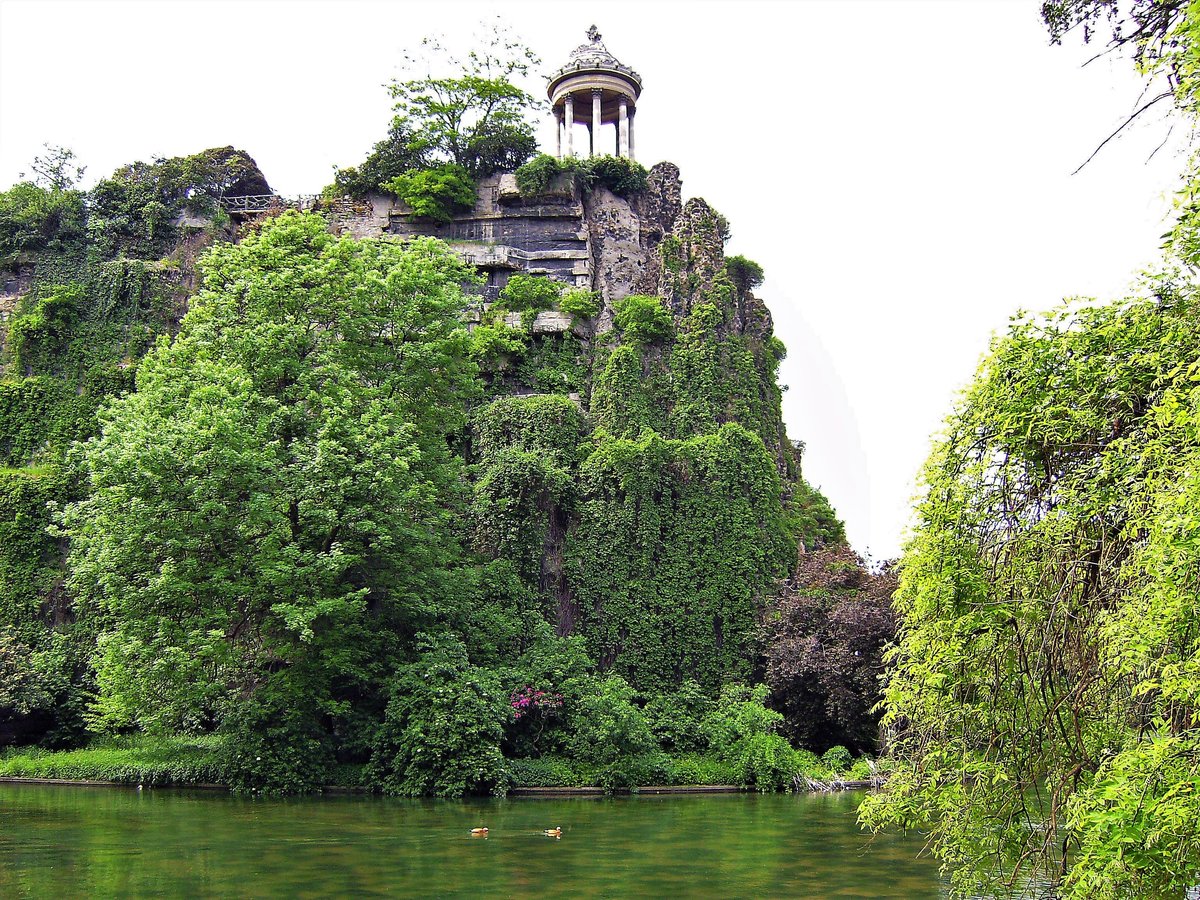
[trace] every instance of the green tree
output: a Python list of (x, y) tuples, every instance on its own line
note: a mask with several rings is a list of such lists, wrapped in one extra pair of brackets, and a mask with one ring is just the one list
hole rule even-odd
[(334, 184), (325, 190), (335, 196), (347, 195), (356, 198), (361, 198), (374, 191), (382, 190), (389, 181), (414, 169), (424, 168), (428, 162), (413, 144), (411, 133), (401, 123), (393, 122), (386, 137), (375, 145), (365, 161), (360, 166), (336, 170)]
[(234, 702), (270, 689), (328, 721), (373, 692), (405, 647), (405, 638), (446, 605), (453, 580), (439, 576), (458, 558), (454, 527), (462, 473), (447, 448), (447, 433), (463, 428), (476, 372), (468, 357), (460, 284), (474, 277), (439, 242), (426, 239), (405, 244), (332, 237), (320, 217), (288, 213), (236, 245), (217, 245), (201, 262), (204, 283), (173, 342), (161, 341), (139, 366), (137, 392), (115, 401), (102, 414), (102, 430), (79, 454), (92, 493), (68, 509), (63, 520), (71, 542), (71, 583), (99, 627), (97, 727), (208, 728), (226, 719)]
[(86, 217), (83, 194), (72, 190), (53, 190), (23, 181), (6, 191), (0, 192), (0, 266), (11, 267), (22, 254), (29, 254), (44, 250), (64, 250), (84, 237)]
[(886, 692), (884, 720), (901, 765), (882, 793), (864, 802), (862, 817), (876, 828), (888, 823), (928, 831), (931, 850), (953, 870), (956, 888), (968, 893), (1041, 875), (1073, 897), (1181, 896), (1200, 872), (1196, 788), (1200, 783), (1200, 666), (1195, 594), (1200, 522), (1188, 504), (1193, 496), (1200, 308), (1195, 286), (1162, 278), (1148, 284), (1149, 297), (1103, 306), (1073, 304), (1045, 317), (1021, 317), (995, 345), (927, 463), (916, 532), (904, 555), (896, 604), (902, 621)]
[(397, 196), (410, 207), (414, 218), (425, 218), (438, 223), (446, 223), (451, 221), (455, 213), (471, 210), (476, 201), (475, 183), (465, 169), (455, 163), (424, 170), (413, 169), (386, 182), (381, 186)]
[(59, 192), (73, 189), (85, 173), (86, 167), (77, 165), (77, 159), (73, 151), (64, 147), (48, 143), (44, 145), (45, 153), (35, 158), (30, 167), (34, 175), (34, 183), (50, 191)]
[(514, 170), (536, 153), (536, 140), (529, 114), (538, 107), (535, 98), (518, 85), (541, 61), (534, 53), (502, 28), (494, 28), (481, 39), (479, 48), (460, 59), (431, 37), (421, 43), (429, 58), (423, 59), (407, 58), (410, 68), (430, 71), (435, 68), (454, 73), (444, 78), (428, 74), (406, 80), (394, 80), (389, 87), (397, 114), (394, 126), (410, 132), (410, 148), (434, 161), (454, 163), (466, 169), (474, 179), (502, 170)]

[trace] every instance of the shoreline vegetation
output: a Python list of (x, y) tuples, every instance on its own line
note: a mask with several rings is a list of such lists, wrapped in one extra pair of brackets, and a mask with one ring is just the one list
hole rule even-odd
[[(214, 735), (163, 737), (132, 735), (93, 742), (81, 749), (52, 751), (36, 747), (12, 748), (0, 754), (0, 783), (44, 783), (77, 786), (123, 786), (234, 790), (225, 774), (224, 741)], [(736, 767), (704, 754), (656, 754), (630, 760), (626, 768), (597, 767), (559, 756), (507, 760), (509, 779), (506, 794), (511, 796), (661, 793), (784, 792), (777, 786), (760, 786), (739, 777)], [(801, 792), (829, 792), (881, 787), (886, 776), (873, 760), (864, 756), (838, 772), (807, 753), (806, 766), (795, 773), (790, 790)], [(343, 765), (317, 793), (379, 793), (370, 783), (364, 766)]]

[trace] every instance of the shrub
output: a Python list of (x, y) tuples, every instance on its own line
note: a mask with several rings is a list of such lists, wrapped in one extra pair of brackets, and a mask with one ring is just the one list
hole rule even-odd
[(398, 197), (412, 209), (412, 216), (442, 223), (450, 222), (455, 214), (472, 209), (477, 199), (475, 182), (464, 167), (454, 164), (446, 164), (434, 168), (421, 170), (413, 169), (386, 182), (383, 187)]
[(840, 774), (848, 770), (852, 764), (853, 758), (849, 750), (842, 745), (835, 745), (827, 750), (821, 757), (821, 763), (832, 772)]
[(768, 691), (764, 684), (749, 688), (744, 685), (730, 685), (724, 689), (715, 707), (703, 721), (701, 729), (715, 755), (721, 760), (734, 764), (738, 775), (738, 783), (755, 786), (760, 790), (778, 790), (789, 786), (800, 765), (800, 758), (787, 741), (776, 733), (783, 720), (782, 715), (764, 706)]
[(632, 342), (647, 344), (666, 339), (672, 333), (674, 323), (670, 312), (659, 297), (644, 295), (631, 295), (616, 301), (614, 323), (623, 336)]
[(681, 785), (727, 785), (740, 783), (741, 773), (734, 764), (720, 760), (710, 755), (690, 753), (671, 757), (668, 784)]
[(656, 743), (641, 709), (634, 704), (635, 691), (621, 676), (612, 675), (601, 679), (587, 679), (583, 685), (577, 684), (567, 691), (578, 696), (570, 720), (572, 731), (567, 747), (572, 757), (585, 762), (612, 767), (620, 758), (640, 755), (655, 750)]
[(229, 787), (236, 792), (261, 792), (269, 794), (291, 794), (312, 792), (330, 783), (335, 766), (331, 735), (322, 727), (318, 710), (305, 700), (304, 692), (285, 682), (269, 683), (237, 705), (226, 718), (222, 731), (226, 737), (222, 765)]
[(499, 294), (499, 309), (517, 312), (531, 311), (536, 312), (550, 309), (560, 298), (565, 288), (564, 284), (544, 276), (517, 274), (512, 276)]
[(755, 262), (743, 256), (738, 255), (725, 258), (725, 264), (728, 275), (740, 293), (746, 293), (762, 284), (764, 277), (764, 272), (761, 266)]
[(663, 750), (677, 752), (684, 752), (704, 749), (705, 741), (700, 728), (701, 723), (712, 710), (713, 702), (704, 692), (698, 683), (690, 679), (685, 681), (677, 692), (660, 694), (651, 698), (645, 709), (645, 714), (651, 729)]
[(801, 554), (791, 585), (783, 590), (765, 616), (761, 632), (766, 662), (764, 679), (771, 689), (771, 704), (785, 714), (784, 734), (801, 745), (824, 749), (839, 743), (858, 753), (874, 751), (878, 732), (878, 716), (873, 710), (879, 698), (879, 677), (884, 670), (884, 648), (896, 635), (896, 621), (889, 601), (897, 583), (895, 572), (870, 573), (850, 548), (839, 546)]
[(605, 156), (590, 157), (585, 164), (593, 183), (602, 185), (618, 196), (631, 197), (645, 192), (648, 185), (648, 172), (644, 167), (627, 157)]
[(55, 249), (84, 237), (85, 213), (82, 194), (76, 191), (48, 189), (23, 181), (0, 194), (0, 267), (11, 266), (21, 254), (36, 252), (47, 248)]
[(469, 664), (465, 646), (455, 636), (419, 636), (420, 660), (402, 667), (393, 679), (384, 721), (380, 728), (370, 765), (370, 775), (388, 793), (416, 796), (456, 797), (469, 793), (505, 793), (510, 781), (500, 747), (505, 722), (510, 718), (510, 709), (493, 673)]
[(426, 167), (427, 163), (421, 148), (413, 143), (410, 131), (401, 123), (393, 122), (385, 139), (378, 142), (360, 166), (336, 170), (334, 182), (329, 191), (335, 198), (344, 195), (359, 199), (374, 191), (385, 190), (384, 185), (412, 170)]
[(507, 761), (510, 776), (513, 787), (559, 787), (584, 786), (585, 782), (579, 767), (572, 760), (558, 756), (546, 756), (535, 759), (531, 758), (513, 759)]
[(469, 354), (484, 370), (495, 373), (505, 370), (513, 359), (522, 355), (526, 349), (526, 335), (523, 331), (501, 324), (481, 324), (472, 330)]
[(637, 789), (637, 787), (670, 783), (672, 770), (669, 757), (657, 751), (646, 752), (614, 758), (597, 773), (596, 783), (608, 792)]
[(49, 368), (77, 319), (85, 295), (82, 286), (72, 284), (53, 288), (46, 294), (32, 301), (31, 305), (14, 318), (9, 328), (8, 348), (19, 369), (31, 374), (34, 370), (44, 371)]
[(871, 778), (875, 773), (873, 766), (873, 761), (868, 757), (864, 756), (857, 758), (845, 773), (847, 780), (865, 780)]
[(519, 189), (523, 197), (535, 197), (546, 193), (556, 176), (566, 173), (574, 173), (581, 190), (591, 191), (598, 185), (604, 186), (618, 196), (631, 197), (644, 192), (648, 185), (648, 172), (643, 166), (625, 157), (599, 156), (579, 159), (568, 157), (561, 160), (543, 153), (516, 169), (516, 176)]
[(120, 168), (110, 177), (99, 182), (90, 193), (89, 234), (105, 252), (126, 248), (141, 256), (162, 251), (173, 232), (172, 220), (183, 209), (217, 218), (222, 213), (218, 201), (225, 196), (270, 194), (271, 189), (254, 160), (244, 152), (228, 146), (209, 149), (188, 157), (160, 158), (151, 163), (137, 162)]
[(574, 320), (579, 321), (591, 319), (598, 315), (602, 306), (599, 295), (595, 292), (571, 287), (564, 292), (559, 303), (559, 307), (562, 312), (572, 316)]
[(545, 154), (540, 154), (517, 168), (515, 175), (519, 191), (525, 197), (534, 197), (545, 193), (553, 180), (562, 170), (558, 158)]

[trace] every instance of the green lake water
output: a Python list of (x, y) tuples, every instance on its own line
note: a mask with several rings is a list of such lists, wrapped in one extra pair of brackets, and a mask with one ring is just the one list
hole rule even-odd
[[(887, 836), (870, 840), (854, 824), (858, 795), (691, 795), (450, 802), (351, 797), (262, 800), (236, 798), (221, 793), (0, 784), (0, 897), (232, 896), (239, 897), (397, 896), (527, 897), (737, 897), (920, 898), (945, 896), (934, 862), (918, 857), (919, 837)], [(488, 826), (486, 839), (470, 837), (470, 828)], [(547, 838), (541, 831), (559, 825), (562, 838)]]

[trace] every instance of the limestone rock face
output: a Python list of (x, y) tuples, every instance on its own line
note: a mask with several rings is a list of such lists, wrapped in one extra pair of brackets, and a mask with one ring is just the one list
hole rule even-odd
[(613, 195), (609, 190), (599, 187), (590, 192), (584, 200), (585, 217), (591, 254), (592, 286), (606, 301), (596, 329), (602, 333), (611, 328), (612, 302), (638, 291), (639, 278), (644, 273), (650, 252), (642, 240), (642, 223), (632, 205), (626, 200)]
[(663, 266), (657, 293), (662, 296), (678, 321), (689, 314), (697, 304), (707, 301), (719, 303), (722, 298), (714, 294), (727, 291), (731, 287), (725, 274), (723, 240), (717, 215), (702, 198), (692, 198), (684, 205), (673, 225), (670, 234), (663, 247)]
[(659, 162), (649, 170), (647, 193), (640, 199), (639, 210), (644, 237), (647, 243), (657, 243), (673, 226), (680, 213), (682, 205), (682, 185), (679, 167), (669, 162)]

